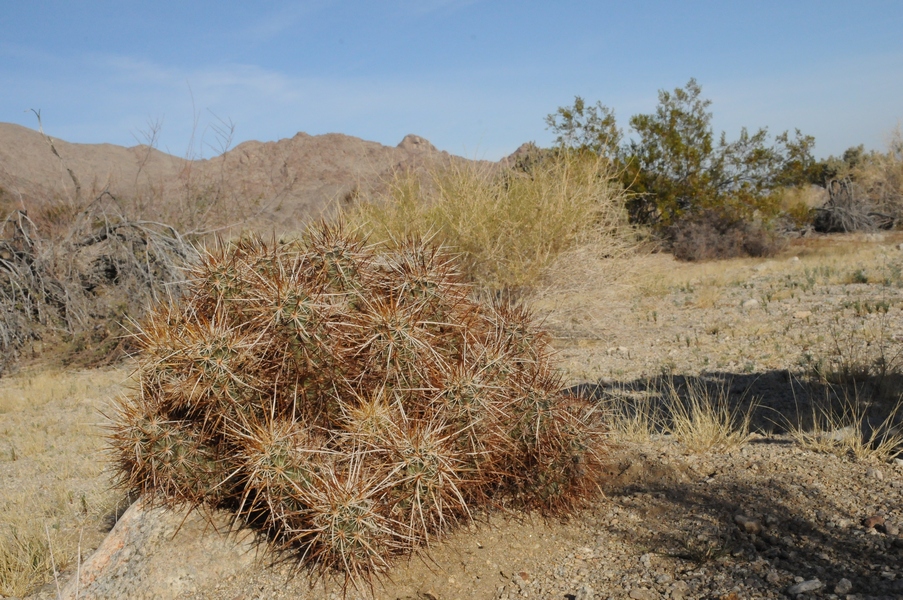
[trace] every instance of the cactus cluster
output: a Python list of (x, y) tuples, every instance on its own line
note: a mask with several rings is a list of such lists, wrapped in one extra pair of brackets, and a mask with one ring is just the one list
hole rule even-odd
[(353, 580), (385, 569), (392, 556), (407, 554), (474, 516), (474, 511), (502, 506), (561, 514), (596, 494), (607, 435), (597, 408), (585, 400), (561, 394), (559, 377), (551, 364), (547, 336), (536, 327), (528, 310), (500, 301), (479, 302), (458, 274), (452, 256), (417, 240), (379, 251), (340, 225), (323, 225), (311, 229), (300, 241), (267, 243), (253, 238), (207, 250), (190, 274), (188, 288), (181, 300), (156, 306), (139, 326), (140, 357), (134, 392), (120, 399), (111, 420), (111, 453), (123, 486), (162, 504), (224, 508), (300, 553), (304, 562), (340, 571)]

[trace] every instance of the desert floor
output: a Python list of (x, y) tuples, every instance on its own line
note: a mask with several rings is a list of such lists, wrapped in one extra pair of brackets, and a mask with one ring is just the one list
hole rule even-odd
[[(635, 598), (693, 598), (872, 597), (903, 598), (903, 461), (895, 457), (903, 434), (899, 424), (903, 340), (903, 235), (871, 234), (799, 239), (775, 258), (679, 264), (668, 254), (650, 254), (595, 268), (588, 266), (561, 273), (530, 300), (554, 338), (566, 386), (595, 397), (612, 421), (610, 473), (598, 502), (566, 521), (546, 520), (537, 515), (478, 515), (473, 525), (436, 542), (424, 555), (399, 564), (370, 588), (348, 590), (348, 598)], [(30, 364), (0, 384), (0, 597), (52, 598), (98, 545), (130, 502), (110, 487), (104, 459), (103, 414), (111, 396), (128, 392), (129, 364), (101, 370), (69, 371), (45, 364)], [(341, 580), (312, 579), (290, 561), (276, 562), (264, 549), (252, 564), (239, 560), (226, 576), (194, 579), (181, 598), (341, 598)], [(154, 597), (165, 582), (147, 582), (142, 593), (122, 595), (123, 588), (107, 587), (108, 597)], [(176, 532), (167, 544), (191, 543)]]

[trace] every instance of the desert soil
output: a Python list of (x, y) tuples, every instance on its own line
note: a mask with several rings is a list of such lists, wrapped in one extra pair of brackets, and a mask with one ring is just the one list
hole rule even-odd
[[(424, 555), (400, 562), (369, 588), (347, 590), (347, 598), (494, 599), (535, 598), (575, 599), (742, 598), (903, 598), (903, 462), (828, 452), (800, 444), (792, 434), (796, 417), (810, 413), (828, 387), (814, 381), (847, 365), (894, 361), (903, 335), (903, 253), (895, 236), (881, 235), (797, 241), (777, 258), (682, 265), (663, 253), (631, 260), (630, 274), (618, 285), (593, 285), (589, 275), (578, 285), (553, 284), (535, 303), (555, 337), (567, 383), (603, 399), (627, 393), (646, 393), (665, 382), (701, 381), (718, 389), (737, 407), (753, 406), (754, 435), (740, 445), (696, 452), (673, 435), (658, 433), (637, 438), (613, 434), (609, 474), (600, 499), (568, 520), (548, 520), (536, 515), (480, 515), (474, 524), (436, 542)], [(341, 598), (342, 580), (315, 578), (296, 564), (205, 526), (194, 516), (169, 515), (178, 525), (151, 547), (131, 549), (117, 577), (82, 587), (80, 597), (161, 597), (181, 589), (178, 597), (196, 599)], [(206, 556), (192, 556), (187, 548), (209, 548), (210, 539), (226, 548), (212, 578)], [(884, 398), (897, 394), (865, 372), (862, 393)], [(21, 484), (27, 474), (0, 462), (5, 474), (0, 495)], [(110, 523), (97, 518), (84, 546), (85, 553), (98, 543), (98, 531), (109, 529)], [(139, 561), (155, 555), (157, 571), (141, 570)], [(52, 582), (31, 597), (56, 598)], [(166, 578), (166, 573), (181, 573), (179, 582)], [(0, 428), (13, 417), (0, 413)], [(63, 574), (72, 577), (74, 564)]]

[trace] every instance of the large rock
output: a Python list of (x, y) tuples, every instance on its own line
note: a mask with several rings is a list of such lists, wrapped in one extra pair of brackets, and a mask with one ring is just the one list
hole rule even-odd
[(118, 598), (163, 600), (178, 597), (244, 570), (256, 561), (266, 561), (264, 547), (258, 543), (253, 531), (233, 527), (226, 514), (149, 507), (140, 499), (125, 512), (99, 548), (82, 564), (78, 574), (65, 585), (60, 596), (64, 600), (84, 600)]

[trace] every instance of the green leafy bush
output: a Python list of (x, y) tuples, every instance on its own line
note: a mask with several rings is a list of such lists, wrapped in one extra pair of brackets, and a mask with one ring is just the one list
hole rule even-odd
[(547, 124), (557, 136), (558, 145), (592, 150), (606, 155), (621, 166), (622, 181), (632, 193), (628, 205), (632, 219), (637, 222), (656, 225), (666, 229), (683, 218), (702, 211), (715, 210), (734, 220), (768, 219), (779, 213), (780, 203), (777, 192), (783, 187), (800, 185), (809, 182), (818, 168), (811, 154), (814, 138), (802, 135), (798, 129), (792, 137), (787, 131), (778, 135), (770, 145), (767, 128), (751, 133), (743, 127), (737, 140), (729, 141), (724, 133), (717, 139), (711, 125), (710, 101), (702, 97), (702, 89), (694, 78), (681, 89), (659, 91), (659, 103), (654, 113), (633, 115), (629, 121), (634, 134), (625, 144), (618, 146), (616, 142), (620, 137), (612, 111), (600, 104), (588, 108), (579, 96), (572, 107), (559, 108), (558, 112), (547, 117)]

